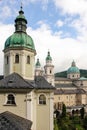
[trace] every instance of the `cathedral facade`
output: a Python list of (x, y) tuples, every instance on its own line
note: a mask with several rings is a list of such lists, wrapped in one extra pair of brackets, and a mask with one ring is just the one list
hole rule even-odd
[[(43, 70), (45, 71), (42, 71), (41, 66), (39, 59), (37, 59), (36, 68), (36, 75), (43, 75), (49, 83), (53, 85), (54, 87), (55, 85), (54, 96), (54, 111), (57, 110), (61, 112), (62, 108), (62, 105), (65, 104), (67, 109), (67, 112), (72, 112), (72, 110), (79, 110), (83, 107), (84, 107), (86, 112), (87, 112), (87, 78), (83, 77), (80, 77), (80, 71), (78, 67), (76, 65), (75, 61), (72, 62), (71, 65), (67, 71), (67, 76), (66, 78), (62, 77), (55, 77), (54, 74), (54, 65), (52, 63), (52, 57), (50, 56), (50, 52), (48, 52), (48, 54), (46, 58), (46, 65), (45, 65)], [(49, 58), (49, 63), (48, 61)]]

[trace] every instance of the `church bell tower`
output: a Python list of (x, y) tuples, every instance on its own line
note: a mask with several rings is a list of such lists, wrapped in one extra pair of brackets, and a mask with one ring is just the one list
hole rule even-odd
[(34, 78), (34, 72), (35, 58), (36, 52), (33, 40), (27, 33), (26, 31), (27, 27), (27, 21), (24, 15), (24, 13), (22, 9), (22, 5), (19, 12), (19, 15), (16, 17), (15, 22), (15, 32), (9, 37), (7, 39), (5, 43), (4, 50), (3, 49), (4, 55), (4, 75), (5, 77), (10, 74), (14, 72), (18, 73), (19, 74), (24, 78), (26, 79), (33, 80)]
[(50, 54), (49, 50), (46, 58), (46, 65), (44, 67), (45, 72), (44, 76), (47, 81), (52, 85), (54, 86), (54, 65), (52, 63), (52, 59), (50, 55)]

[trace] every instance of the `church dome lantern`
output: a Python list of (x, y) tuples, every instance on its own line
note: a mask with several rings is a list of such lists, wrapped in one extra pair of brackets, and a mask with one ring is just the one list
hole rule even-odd
[(80, 71), (78, 67), (76, 66), (75, 61), (73, 61), (70, 68), (67, 70), (67, 77), (70, 78), (71, 78), (75, 79), (76, 77), (76, 79), (79, 78), (80, 78)]
[(50, 56), (50, 52), (49, 50), (46, 58), (46, 63), (48, 63), (48, 64), (52, 62), (52, 57)]
[(41, 67), (41, 65), (39, 59), (37, 59), (36, 65), (37, 69), (39, 67)]

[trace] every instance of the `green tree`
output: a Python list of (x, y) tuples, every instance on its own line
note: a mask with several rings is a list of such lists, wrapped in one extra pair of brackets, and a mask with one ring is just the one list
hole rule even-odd
[(54, 121), (54, 130), (58, 130), (57, 120), (55, 118)]
[(75, 110), (72, 110), (72, 114), (74, 117), (75, 111)]
[(86, 115), (83, 121), (83, 123), (85, 130), (87, 130), (87, 115)]
[(81, 119), (85, 118), (84, 117), (85, 111), (83, 106), (80, 110)]
[(66, 117), (66, 108), (65, 104), (63, 104), (62, 109), (62, 117)]

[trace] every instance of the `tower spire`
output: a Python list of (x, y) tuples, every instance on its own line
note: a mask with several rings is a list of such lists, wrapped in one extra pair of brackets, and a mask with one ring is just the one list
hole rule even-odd
[(20, 5), (21, 12), (23, 8), (23, 4), (21, 0), (21, 7)]
[(22, 32), (26, 33), (27, 25), (27, 21), (24, 15), (23, 6), (21, 5), (23, 5), (21, 1), (20, 11), (19, 9), (19, 15), (16, 17), (15, 22), (15, 32)]

